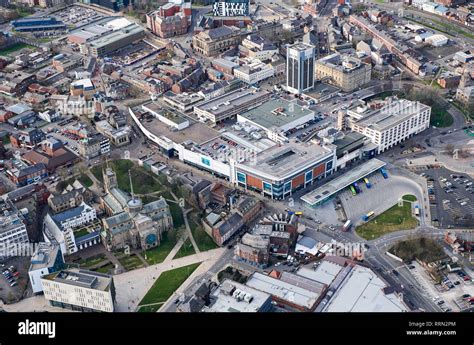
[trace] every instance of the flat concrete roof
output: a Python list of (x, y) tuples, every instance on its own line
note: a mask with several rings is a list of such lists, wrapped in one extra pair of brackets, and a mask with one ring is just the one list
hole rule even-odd
[(331, 299), (323, 311), (328, 312), (401, 312), (408, 311), (400, 298), (394, 293), (385, 294), (384, 290), (387, 286), (371, 269), (357, 265), (353, 269)]
[(255, 272), (247, 282), (246, 285), (267, 293), (286, 301), (304, 308), (311, 309), (314, 307), (320, 296), (320, 293), (312, 291), (306, 289), (271, 277), (258, 272)]
[(211, 113), (217, 117), (224, 113), (228, 112), (241, 105), (254, 100), (268, 93), (267, 91), (256, 91), (253, 89), (240, 89), (242, 90), (237, 90), (218, 97), (204, 103), (202, 103), (195, 107)]
[(125, 37), (131, 36), (144, 31), (142, 27), (137, 24), (133, 23), (128, 26), (118, 30), (110, 32), (96, 38), (94, 38), (90, 41), (88, 43), (91, 47), (100, 48), (108, 45), (117, 41), (121, 40)]
[(339, 273), (344, 267), (338, 264), (328, 261), (324, 260), (315, 270), (309, 268), (303, 267), (297, 271), (298, 275), (308, 278), (323, 284), (330, 285)]
[[(201, 145), (220, 136), (219, 132), (211, 128), (200, 122), (196, 122), (189, 119), (189, 126), (181, 130), (177, 131), (170, 128), (171, 127), (154, 117), (149, 121), (144, 119), (140, 121), (144, 127), (150, 131), (154, 135), (161, 138), (165, 137), (176, 143), (181, 144), (190, 141), (198, 145)], [(131, 109), (135, 114), (140, 119), (138, 108)], [(141, 110), (142, 114), (145, 111)]]
[(379, 159), (374, 158), (352, 169), (340, 176), (318, 188), (308, 193), (301, 197), (301, 200), (312, 206), (326, 199), (357, 181), (381, 168), (387, 164)]
[(348, 109), (364, 117), (357, 121), (357, 125), (368, 127), (380, 131), (385, 130), (413, 116), (426, 110), (431, 107), (424, 104), (404, 99), (402, 99), (389, 103), (380, 109), (368, 109), (363, 112), (359, 113), (353, 108), (357, 109), (357, 105)]
[(173, 109), (170, 109), (153, 102), (141, 105), (147, 110), (162, 116), (167, 119), (177, 124), (181, 124), (187, 121), (187, 119), (185, 118), (179, 113)]
[[(216, 291), (211, 295), (217, 300), (207, 308), (202, 309), (205, 312), (258, 312), (271, 296), (266, 293), (250, 287), (228, 279), (226, 279)], [(232, 294), (228, 294), (224, 291), (234, 291), (239, 290), (253, 298), (249, 302), (235, 298)]]
[(335, 146), (330, 144), (323, 146), (311, 143), (300, 143), (295, 141), (291, 141), (281, 146), (276, 145), (268, 149), (257, 154), (256, 159), (241, 163), (239, 167), (261, 174), (272, 176), (282, 179), (289, 177), (295, 173), (304, 170), (304, 168), (309, 167), (320, 161), (330, 157), (335, 150)]
[(275, 126), (280, 127), (284, 126), (296, 120), (315, 113), (311, 110), (300, 106), (294, 103), (281, 98), (273, 100), (270, 100), (246, 112), (239, 114), (242, 117), (264, 128), (268, 129)]

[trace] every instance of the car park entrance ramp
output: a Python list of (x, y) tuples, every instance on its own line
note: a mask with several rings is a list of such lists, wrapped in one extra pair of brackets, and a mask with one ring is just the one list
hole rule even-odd
[(349, 186), (353, 183), (358, 181), (378, 170), (387, 164), (379, 159), (374, 158), (352, 169), (340, 176), (318, 188), (308, 193), (301, 197), (301, 200), (310, 206), (315, 207), (322, 204), (337, 193)]

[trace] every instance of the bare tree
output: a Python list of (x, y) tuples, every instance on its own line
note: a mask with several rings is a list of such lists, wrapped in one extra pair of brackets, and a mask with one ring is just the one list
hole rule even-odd
[(445, 147), (445, 154), (451, 156), (454, 154), (454, 146), (451, 144), (447, 144)]

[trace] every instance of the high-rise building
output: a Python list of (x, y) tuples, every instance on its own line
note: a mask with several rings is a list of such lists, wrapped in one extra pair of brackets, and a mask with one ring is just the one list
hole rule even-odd
[(250, 0), (216, 0), (213, 5), (213, 14), (216, 16), (248, 16), (250, 11)]
[(300, 94), (314, 87), (314, 73), (315, 51), (315, 47), (305, 43), (296, 43), (287, 47), (287, 90), (292, 93)]

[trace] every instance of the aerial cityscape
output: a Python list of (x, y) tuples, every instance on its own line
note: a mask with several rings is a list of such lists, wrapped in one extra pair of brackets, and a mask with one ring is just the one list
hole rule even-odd
[(33, 312), (233, 313), (237, 312), (298, 313), (366, 312), (373, 313), (458, 313), (474, 311), (474, 2), (465, 0), (103, 0), (0, 0), (0, 310), (8, 313)]

